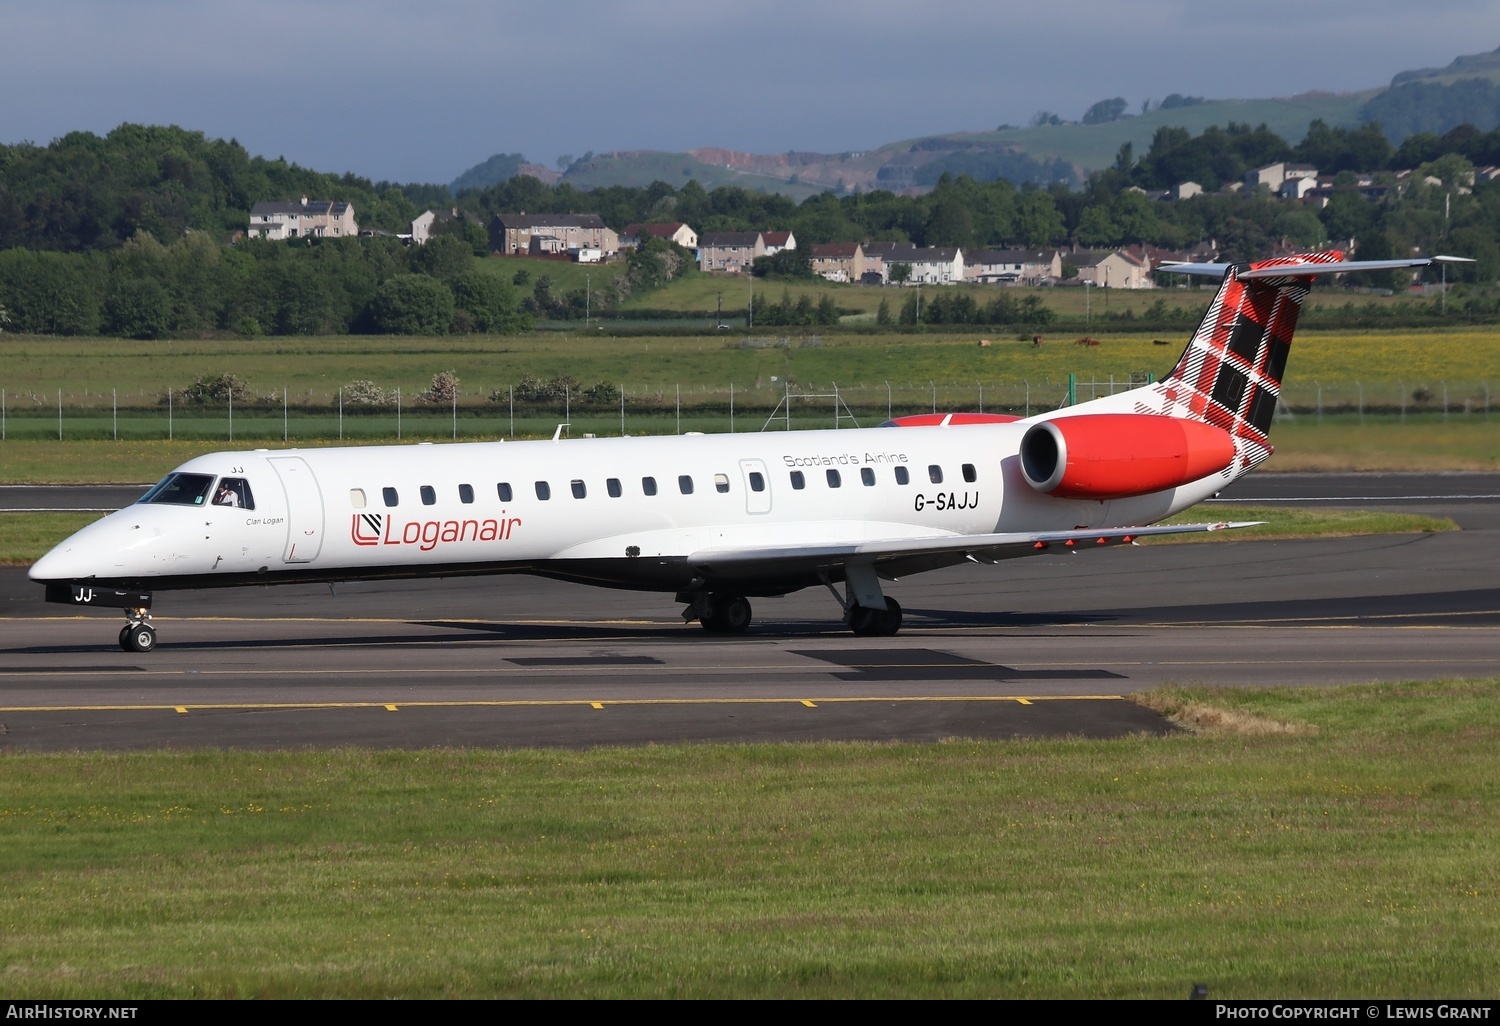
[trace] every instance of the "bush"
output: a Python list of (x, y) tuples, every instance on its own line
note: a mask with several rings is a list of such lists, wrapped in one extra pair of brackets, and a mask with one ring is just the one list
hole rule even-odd
[(433, 375), (429, 388), (417, 397), (418, 402), (426, 404), (433, 404), (450, 405), (456, 401), (459, 380), (454, 371), (450, 370)]
[(379, 388), (373, 381), (361, 379), (350, 382), (342, 387), (343, 402), (347, 405), (389, 405), (395, 402), (395, 392)]
[(159, 401), (162, 406), (171, 403), (195, 405), (224, 405), (231, 399), (241, 402), (251, 398), (248, 384), (233, 374), (226, 373), (215, 376), (201, 376), (186, 388), (177, 390), (168, 395), (164, 393)]
[(370, 324), (378, 334), (445, 335), (453, 321), (454, 297), (448, 286), (433, 278), (419, 274), (404, 274), (389, 278), (378, 287), (369, 307)]

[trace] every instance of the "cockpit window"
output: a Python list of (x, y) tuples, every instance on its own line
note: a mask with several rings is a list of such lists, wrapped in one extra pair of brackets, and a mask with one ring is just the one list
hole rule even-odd
[(221, 479), (214, 494), (213, 505), (250, 509), (255, 509), (252, 493), (246, 479), (226, 477)]
[(214, 479), (213, 475), (190, 473), (174, 473), (169, 475), (143, 496), (140, 502), (200, 506), (206, 504)]

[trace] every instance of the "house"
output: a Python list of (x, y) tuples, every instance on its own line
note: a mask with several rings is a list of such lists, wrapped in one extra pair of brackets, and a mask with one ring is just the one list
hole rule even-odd
[(619, 239), (621, 248), (634, 248), (645, 238), (660, 238), (668, 240), (690, 250), (697, 250), (699, 243), (698, 234), (685, 223), (675, 222), (671, 223), (633, 223), (626, 226)]
[(1203, 193), (1203, 187), (1198, 183), (1190, 180), (1175, 185), (1169, 192), (1169, 198), (1174, 201), (1186, 200)]
[(759, 232), (718, 232), (701, 235), (699, 249), (699, 266), (702, 271), (728, 273), (749, 273), (755, 258), (766, 254), (763, 235)]
[(433, 228), (440, 223), (445, 223), (463, 220), (457, 208), (453, 208), (449, 210), (426, 210), (411, 222), (411, 242), (418, 245), (424, 244), (431, 238)]
[(1317, 177), (1317, 168), (1311, 165), (1280, 162), (1260, 167), (1246, 173), (1244, 180), (1244, 188), (1253, 190), (1260, 185), (1265, 185), (1274, 193), (1278, 193), (1288, 179)]
[[(527, 255), (539, 253), (558, 254), (591, 248), (600, 250), (606, 257), (615, 255), (619, 249), (619, 237), (612, 229), (608, 228), (597, 214), (559, 214), (527, 215), (523, 212), (519, 214), (500, 214), (492, 219), (489, 226), (490, 251), (505, 256)], [(541, 241), (533, 243), (534, 237)]]
[(255, 203), (251, 209), (248, 234), (273, 240), (303, 237), (357, 237), (359, 233), (352, 204), (337, 201), (311, 200), (303, 195), (298, 202), (286, 201), (264, 201)]
[(1284, 180), (1277, 193), (1282, 199), (1293, 200), (1301, 200), (1308, 196), (1318, 185), (1318, 179), (1314, 177), (1289, 177)]
[(1063, 263), (1078, 268), (1078, 282), (1107, 287), (1131, 289), (1152, 288), (1156, 285), (1151, 277), (1151, 260), (1137, 250), (1076, 250), (1062, 255)]
[(797, 248), (796, 241), (791, 231), (768, 231), (762, 233), (765, 249), (764, 255), (770, 256), (785, 250), (793, 250)]
[(815, 243), (808, 248), (812, 271), (830, 281), (844, 283), (859, 282), (868, 270), (863, 248), (859, 243)]
[(1037, 285), (1062, 279), (1062, 259), (1059, 251), (1043, 252), (1019, 250), (992, 250), (977, 251), (966, 258), (963, 280), (988, 284)]
[(964, 259), (960, 249), (953, 247), (920, 247), (908, 245), (898, 245), (883, 254), (886, 280), (892, 280), (892, 269), (898, 265), (904, 265), (909, 269), (904, 284), (913, 285), (958, 283), (964, 281)]

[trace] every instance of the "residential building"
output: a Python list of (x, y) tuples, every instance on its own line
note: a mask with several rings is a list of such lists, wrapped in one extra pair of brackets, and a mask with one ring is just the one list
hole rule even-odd
[(886, 284), (888, 280), (886, 258), (889, 253), (903, 244), (891, 242), (880, 241), (863, 243), (862, 248), (865, 260), (865, 273), (860, 278), (868, 284)]
[(1062, 277), (1062, 257), (1058, 251), (992, 250), (977, 251), (965, 258), (964, 281), (990, 284), (1035, 285), (1058, 280)]
[(1062, 263), (1078, 268), (1078, 282), (1107, 287), (1130, 289), (1153, 288), (1155, 284), (1151, 277), (1151, 260), (1139, 251), (1123, 250), (1076, 250), (1062, 255)]
[(1317, 178), (1317, 168), (1311, 165), (1280, 162), (1260, 167), (1246, 173), (1244, 180), (1244, 187), (1252, 190), (1261, 185), (1265, 185), (1274, 193), (1279, 192), (1286, 180), (1296, 178)]
[(1199, 183), (1192, 181), (1185, 181), (1174, 186), (1169, 192), (1169, 199), (1176, 201), (1186, 200), (1203, 193), (1203, 188)]
[(749, 273), (755, 258), (766, 254), (763, 235), (759, 232), (718, 232), (701, 235), (699, 249), (699, 266), (702, 271), (725, 273)]
[(857, 243), (816, 243), (808, 247), (812, 271), (830, 281), (844, 283), (859, 282), (866, 272), (867, 268), (863, 247)]
[(492, 252), (508, 256), (535, 254), (557, 254), (592, 248), (600, 250), (606, 257), (615, 255), (619, 249), (619, 237), (612, 229), (608, 228), (597, 214), (561, 214), (527, 215), (523, 214), (501, 214), (493, 218), (489, 226), (490, 245)]
[(248, 234), (274, 240), (304, 237), (357, 237), (359, 233), (352, 204), (337, 201), (311, 200), (304, 196), (298, 201), (264, 201), (255, 203), (251, 210)]
[(911, 285), (938, 284), (950, 284), (964, 281), (964, 258), (960, 249), (951, 247), (919, 247), (908, 245), (897, 245), (884, 254), (885, 280), (891, 280), (891, 269), (898, 264), (904, 264), (910, 269), (904, 284)]
[(442, 223), (457, 221), (462, 219), (456, 207), (449, 210), (426, 210), (411, 222), (411, 242), (418, 245), (424, 244), (432, 235), (433, 228)]
[(795, 250), (797, 246), (796, 241), (791, 231), (767, 231), (762, 233), (765, 250), (764, 255), (770, 256), (785, 250)]
[(635, 223), (627, 225), (619, 239), (621, 248), (634, 248), (645, 238), (660, 238), (669, 240), (689, 250), (697, 250), (699, 243), (698, 234), (687, 224), (679, 222), (670, 223)]

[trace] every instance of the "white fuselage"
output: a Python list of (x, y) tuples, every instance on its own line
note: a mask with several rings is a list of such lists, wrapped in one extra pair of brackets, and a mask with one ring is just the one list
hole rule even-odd
[[(186, 462), (176, 472), (245, 482), (251, 507), (214, 505), (211, 496), (192, 506), (143, 501), (110, 515), (67, 539), (31, 569), (33, 580), (113, 583), (154, 590), (221, 585), (526, 571), (609, 586), (662, 590), (681, 589), (691, 576), (683, 557), (704, 549), (932, 538), (1010, 532), (1147, 525), (1201, 500), (1225, 485), (1221, 475), (1166, 491), (1115, 501), (1077, 501), (1040, 494), (1025, 482), (1015, 454), (1030, 421), (1000, 424), (628, 438), (214, 452)], [(746, 593), (775, 594), (810, 583), (800, 578), (746, 581)]]

